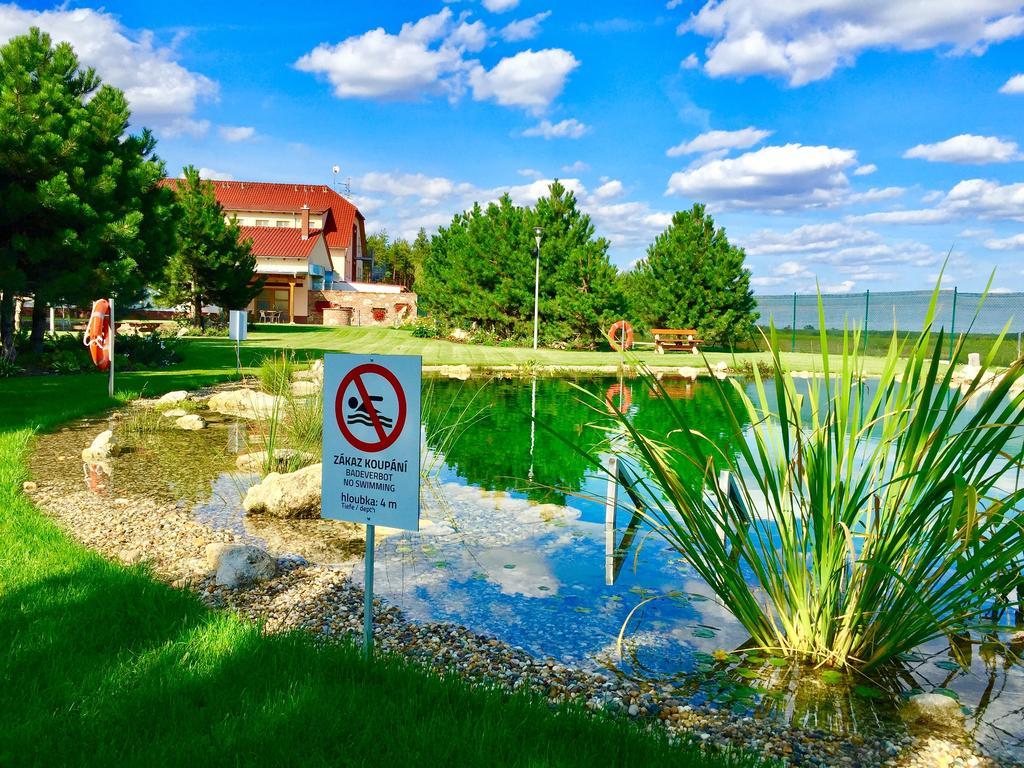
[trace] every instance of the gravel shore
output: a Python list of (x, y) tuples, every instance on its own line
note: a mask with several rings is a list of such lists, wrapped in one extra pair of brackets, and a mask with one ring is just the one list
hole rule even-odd
[[(639, 683), (565, 665), (551, 658), (536, 658), (525, 651), (454, 624), (409, 622), (399, 609), (375, 599), (374, 637), (379, 650), (396, 653), (443, 672), (494, 682), (512, 689), (527, 686), (555, 702), (573, 699), (592, 709), (605, 709), (665, 727), (674, 734), (689, 735), (710, 745), (744, 747), (798, 766), (899, 766), (903, 768), (933, 768), (949, 766), (1014, 766), (1022, 763), (980, 755), (970, 738), (900, 731), (865, 734), (841, 734), (793, 726), (777, 720), (737, 716), (726, 711), (694, 706), (674, 697), (675, 689), (655, 683)], [(146, 562), (157, 577), (177, 588), (194, 590), (210, 607), (230, 610), (248, 619), (263, 622), (267, 632), (300, 629), (331, 638), (362, 635), (363, 592), (343, 568), (310, 564), (300, 557), (278, 552), (278, 575), (270, 580), (234, 590), (216, 585), (207, 570), (206, 546), (218, 542), (250, 542), (232, 531), (201, 524), (186, 505), (161, 502), (140, 496), (109, 497), (51, 481), (38, 471), (29, 490), (34, 502), (77, 540), (108, 557), (126, 563)], [(80, 471), (77, 459), (49, 469), (48, 474)]]

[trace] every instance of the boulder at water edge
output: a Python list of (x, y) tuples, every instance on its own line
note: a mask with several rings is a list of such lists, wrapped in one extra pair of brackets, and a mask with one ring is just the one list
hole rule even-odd
[(900, 713), (902, 718), (906, 723), (930, 726), (944, 729), (962, 727), (964, 718), (959, 702), (948, 696), (934, 693), (926, 693), (912, 696), (903, 707)]
[(291, 394), (296, 397), (308, 397), (317, 395), (321, 389), (321, 384), (316, 381), (308, 380), (291, 381), (290, 388)]
[(82, 451), (82, 460), (89, 461), (104, 460), (116, 455), (120, 452), (120, 447), (111, 430), (105, 430), (95, 438), (90, 446)]
[(290, 473), (270, 473), (258, 484), (249, 489), (243, 501), (243, 506), (247, 514), (264, 514), (281, 518), (315, 518), (320, 516), (321, 482), (322, 465), (318, 463)]
[(266, 418), (272, 415), (276, 409), (280, 408), (279, 398), (265, 393), (249, 389), (239, 389), (215, 393), (208, 401), (208, 407), (213, 411), (224, 414), (238, 416), (244, 418)]
[(175, 404), (183, 402), (188, 399), (189, 393), (184, 390), (179, 390), (166, 393), (155, 402), (159, 406)]
[[(306, 464), (315, 461), (317, 457), (314, 454), (287, 448), (280, 448), (273, 451), (274, 464), (277, 469), (285, 468), (288, 464), (293, 462)], [(236, 467), (240, 470), (254, 472), (262, 471), (267, 461), (268, 455), (267, 450), (239, 455), (236, 460)]]
[(187, 414), (176, 419), (175, 424), (180, 430), (193, 431), (205, 429), (206, 423), (202, 417), (196, 414)]
[(273, 578), (277, 570), (276, 560), (264, 550), (255, 546), (233, 543), (213, 543), (206, 546), (206, 558), (209, 571), (215, 573), (215, 581), (219, 586), (236, 587), (257, 581)]

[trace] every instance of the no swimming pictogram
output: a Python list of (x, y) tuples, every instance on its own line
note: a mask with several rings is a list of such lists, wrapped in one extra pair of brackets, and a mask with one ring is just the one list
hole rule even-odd
[(401, 435), (407, 419), (407, 404), (406, 395), (398, 378), (389, 369), (374, 363), (366, 363), (351, 369), (338, 387), (335, 402), (335, 416), (342, 435), (354, 447), (365, 452), (379, 452), (391, 447)]

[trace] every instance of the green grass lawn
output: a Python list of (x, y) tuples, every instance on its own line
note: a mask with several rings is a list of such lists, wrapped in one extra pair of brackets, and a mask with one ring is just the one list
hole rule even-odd
[[(205, 608), (193, 595), (156, 582), (142, 567), (127, 568), (107, 561), (68, 538), (21, 493), (33, 430), (110, 407), (103, 374), (0, 379), (0, 648), (0, 765), (115, 765), (558, 766), (755, 766), (758, 759), (748, 755), (707, 755), (690, 746), (677, 747), (629, 722), (590, 715), (575, 707), (552, 707), (538, 698), (475, 687), (455, 679), (445, 680), (393, 657), (367, 664), (350, 645), (322, 644), (303, 634), (263, 636), (256, 625)], [(277, 329), (272, 333), (255, 333), (243, 350), (248, 364), (275, 348), (424, 353), (429, 362), (484, 364), (493, 360), (523, 359), (521, 353), (419, 341), (397, 331)], [(199, 340), (190, 344), (184, 363), (169, 371), (124, 373), (117, 379), (120, 392), (155, 394), (212, 383), (233, 375), (234, 353), (226, 340)]]

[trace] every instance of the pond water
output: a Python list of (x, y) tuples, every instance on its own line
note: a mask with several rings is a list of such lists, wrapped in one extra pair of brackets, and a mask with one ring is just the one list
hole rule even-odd
[[(711, 701), (738, 711), (771, 714), (815, 727), (869, 729), (893, 720), (901, 691), (944, 689), (953, 692), (968, 710), (970, 729), (986, 748), (1024, 760), (1024, 670), (1000, 644), (953, 648), (941, 641), (920, 649), (880, 680), (824, 679), (817, 673), (782, 665), (757, 653), (735, 653), (716, 661), (712, 654), (736, 651), (749, 638), (689, 566), (650, 529), (621, 508), (611, 526), (605, 514), (606, 480), (592, 471), (581, 452), (603, 455), (608, 420), (593, 406), (606, 401), (630, 414), (636, 425), (653, 432), (669, 428), (669, 407), (681, 410), (690, 424), (729, 451), (729, 431), (709, 382), (665, 378), (665, 397), (638, 381), (537, 379), (532, 381), (429, 381), (424, 403), (425, 461), (435, 477), (427, 490), (423, 531), (386, 536), (377, 548), (375, 591), (415, 620), (456, 622), (542, 656), (623, 675), (653, 678), (694, 702)], [(343, 564), (361, 581), (360, 544), (334, 521), (270, 521), (243, 517), (239, 501), (256, 476), (232, 470), (234, 453), (258, 448), (253, 427), (214, 418), (210, 429), (198, 433), (164, 432), (138, 449), (145, 461), (116, 462), (112, 476), (92, 482), (98, 492), (114, 494), (138, 488), (188, 502), (204, 522), (236, 531), (240, 536), (323, 563)], [(96, 422), (75, 425), (40, 448), (44, 455), (75, 454), (96, 430)], [(461, 414), (462, 428), (452, 433), (454, 414)], [(71, 472), (69, 483), (83, 482)]]

